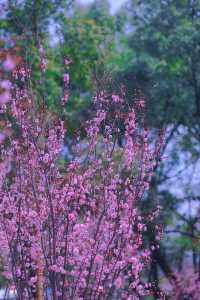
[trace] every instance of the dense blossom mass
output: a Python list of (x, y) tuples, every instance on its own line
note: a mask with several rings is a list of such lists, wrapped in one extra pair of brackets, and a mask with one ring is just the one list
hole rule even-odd
[[(65, 125), (63, 121), (51, 116), (44, 103), (38, 104), (29, 86), (30, 72), (19, 66), (14, 72), (15, 81), (9, 91), (11, 98), (1, 104), (1, 111), (10, 115), (5, 126), (13, 129), (13, 135), (1, 144), (0, 193), (0, 224), (1, 236), (0, 245), (6, 266), (5, 273), (16, 287), (18, 299), (37, 299), (48, 291), (54, 300), (99, 300), (118, 299), (135, 300), (146, 293), (150, 287), (141, 280), (141, 273), (150, 256), (150, 251), (143, 246), (143, 234), (146, 229), (145, 220), (141, 217), (137, 206), (149, 184), (160, 147), (158, 142), (154, 148), (148, 142), (148, 130), (144, 128), (143, 111), (145, 103), (142, 97), (133, 99), (134, 105), (126, 102), (123, 88), (117, 95), (103, 90), (97, 93), (93, 101), (94, 117), (86, 123), (83, 138), (77, 137), (72, 150), (72, 158), (61, 167), (59, 163), (65, 132)], [(64, 74), (63, 78), (65, 87), (69, 82), (69, 74)], [(41, 49), (42, 61), (44, 61), (44, 54)], [(42, 73), (46, 65), (42, 63)], [(64, 99), (69, 99), (66, 91)], [(62, 97), (61, 105), (66, 104)], [(7, 89), (7, 81), (3, 82)]]

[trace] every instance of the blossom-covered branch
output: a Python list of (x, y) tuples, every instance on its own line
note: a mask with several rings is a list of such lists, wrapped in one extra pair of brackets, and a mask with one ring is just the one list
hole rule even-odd
[[(11, 121), (6, 123), (8, 127), (14, 127), (14, 134), (6, 143), (1, 145), (1, 158), (5, 162), (0, 171), (1, 182), (0, 191), (0, 214), (1, 246), (5, 259), (7, 276), (13, 281), (17, 291), (18, 299), (40, 299), (48, 289), (53, 300), (90, 300), (123, 299), (134, 300), (145, 294), (151, 288), (141, 280), (141, 273), (149, 259), (150, 253), (143, 245), (143, 233), (145, 229), (145, 221), (140, 215), (137, 205), (148, 187), (159, 152), (150, 145), (148, 129), (144, 128), (143, 120), (140, 116), (145, 104), (144, 99), (140, 98), (131, 105), (126, 101), (124, 93), (115, 94), (102, 90), (94, 99), (94, 117), (86, 123), (84, 139), (77, 138), (72, 160), (65, 164), (64, 170), (59, 168), (58, 160), (63, 144), (65, 132), (65, 123), (57, 117), (47, 118), (49, 111), (43, 102), (41, 106), (35, 101), (34, 94), (26, 83), (31, 79), (31, 72), (20, 66), (14, 72), (15, 79), (23, 84), (12, 83), (12, 99), (2, 107), (11, 115)], [(64, 86), (69, 85), (69, 75), (64, 73)], [(65, 88), (64, 97), (61, 101), (61, 106), (65, 104), (63, 99), (68, 99)], [(121, 147), (116, 141), (123, 135)], [(42, 62), (42, 73), (45, 74), (45, 66)]]

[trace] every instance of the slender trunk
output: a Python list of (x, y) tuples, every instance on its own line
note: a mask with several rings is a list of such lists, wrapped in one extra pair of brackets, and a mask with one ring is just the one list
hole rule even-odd
[[(194, 272), (197, 272), (197, 255), (195, 246), (193, 244), (192, 249), (192, 253), (193, 267)], [(194, 231), (194, 226), (192, 223), (191, 234), (192, 238), (194, 239), (195, 236)], [(192, 241), (193, 243), (193, 240)]]
[(36, 289), (36, 299), (34, 300), (43, 300), (44, 298), (44, 285), (43, 287), (44, 281), (44, 276), (43, 271), (44, 273), (43, 266), (43, 262), (41, 258), (39, 258), (37, 263), (36, 278), (37, 276)]

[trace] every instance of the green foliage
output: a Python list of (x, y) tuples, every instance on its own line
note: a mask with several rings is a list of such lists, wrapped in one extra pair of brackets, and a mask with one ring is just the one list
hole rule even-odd
[[(107, 1), (97, 1), (93, 4), (87, 7), (82, 7), (76, 4), (72, 5), (74, 1), (66, 0), (38, 1), (26, 0), (21, 1), (10, 1), (5, 16), (2, 20), (1, 32), (5, 31), (10, 34), (20, 48), (20, 52), (27, 65), (31, 67), (33, 82), (33, 89), (36, 95), (36, 99), (40, 102), (39, 95), (43, 95), (50, 109), (55, 112), (57, 111), (57, 102), (62, 91), (63, 81), (63, 75), (66, 71), (63, 62), (66, 57), (73, 61), (70, 65), (70, 97), (67, 109), (62, 113), (69, 120), (69, 131), (76, 127), (88, 114), (87, 110), (92, 93), (92, 82), (96, 76), (103, 73), (111, 61), (111, 53), (114, 52), (115, 43), (114, 39), (115, 29), (115, 24), (114, 17), (110, 16)], [(38, 70), (39, 61), (38, 48), (42, 44), (45, 49), (45, 56), (47, 63), (44, 79), (45, 83), (45, 89), (41, 92), (41, 79)]]
[[(162, 122), (168, 123), (178, 121), (185, 125), (188, 125), (188, 118), (194, 118), (198, 112), (200, 100), (198, 95), (200, 86), (200, 79), (199, 74), (200, 64), (199, 60), (200, 54), (200, 39), (199, 35), (200, 21), (198, 16), (200, 8), (200, 1), (193, 2), (173, 0), (174, 1), (161, 1), (151, 0), (149, 1), (130, 1), (129, 10), (128, 12), (130, 21), (129, 25), (133, 32), (129, 34), (128, 40), (129, 46), (133, 51), (131, 63), (127, 69), (128, 75), (133, 69), (133, 74), (141, 87), (146, 94), (149, 100), (149, 119), (155, 124)], [(190, 104), (188, 107), (188, 99), (190, 99)]]
[(68, 57), (72, 60), (71, 70), (70, 71), (72, 82), (76, 85), (74, 89), (82, 90), (84, 92), (91, 89), (91, 84), (92, 74), (99, 69), (103, 70), (108, 62), (109, 53), (113, 46), (113, 39), (115, 27), (113, 18), (107, 13), (101, 12), (101, 7), (96, 6), (92, 6), (86, 10), (81, 10), (76, 8), (72, 17), (64, 17), (60, 20), (59, 35), (61, 38), (62, 42), (59, 48), (61, 55)]
[[(174, 229), (164, 236), (162, 246), (167, 254), (164, 260), (168, 261), (168, 266), (181, 268), (183, 264), (183, 257), (187, 254), (189, 258), (193, 257), (191, 264), (195, 268), (199, 260), (198, 229), (194, 231), (195, 238), (191, 238), (192, 226), (198, 226), (198, 217), (191, 226), (190, 214), (182, 211), (187, 210), (186, 205), (190, 195), (196, 194), (189, 185), (179, 186), (176, 192), (174, 186), (178, 180), (179, 175), (177, 171), (181, 164), (184, 153), (190, 153), (191, 157), (187, 166), (195, 165), (199, 158), (200, 126), (200, 39), (199, 31), (200, 27), (200, 1), (174, 0), (169, 1), (143, 0), (129, 0), (127, 8), (127, 22), (123, 32), (128, 46), (125, 50), (129, 57), (129, 62), (124, 70), (119, 71), (118, 78), (123, 80), (128, 90), (132, 91), (135, 86), (140, 88), (147, 97), (147, 109), (148, 125), (154, 127), (167, 126), (172, 128), (170, 140), (174, 137), (174, 141), (167, 153), (167, 160), (156, 175), (156, 187), (154, 193), (150, 192), (148, 199), (148, 206), (152, 207), (157, 200), (162, 206), (161, 221), (165, 229)], [(158, 266), (168, 275), (169, 267), (164, 270), (159, 260), (154, 262), (154, 268)], [(182, 176), (187, 176), (187, 167)], [(177, 174), (173, 179), (170, 174)], [(169, 182), (169, 178), (172, 186), (172, 191)]]
[(95, 4), (84, 8), (77, 6), (74, 7), (72, 15), (68, 16), (62, 15), (59, 20), (59, 25), (57, 33), (60, 38), (61, 42), (55, 45), (55, 61), (57, 65), (62, 66), (63, 58), (68, 57), (71, 61), (69, 73), (70, 73), (70, 97), (66, 113), (66, 118), (70, 120), (70, 131), (74, 129), (84, 119), (88, 116), (88, 110), (93, 91), (92, 87), (94, 86), (93, 82), (112, 65), (112, 54), (115, 48), (114, 33), (115, 35), (115, 26), (114, 17), (109, 15), (109, 11), (105, 9), (106, 3), (96, 1)]
[(34, 38), (38, 38), (38, 35), (42, 34), (48, 31), (48, 27), (51, 22), (57, 17), (63, 9), (67, 9), (72, 1), (70, 0), (22, 0), (24, 1), (16, 0), (8, 0), (7, 3), (6, 20), (3, 22), (6, 22), (6, 30), (8, 30), (12, 33), (19, 35), (25, 35), (30, 38), (34, 35)]

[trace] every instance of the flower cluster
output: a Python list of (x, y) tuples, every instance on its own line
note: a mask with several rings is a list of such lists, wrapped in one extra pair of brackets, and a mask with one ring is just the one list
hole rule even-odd
[(14, 47), (11, 49), (2, 49), (0, 52), (0, 105), (0, 144), (4, 142), (7, 137), (11, 135), (11, 131), (7, 123), (6, 116), (5, 118), (6, 112), (6, 104), (11, 100), (12, 86), (11, 82), (9, 78), (10, 72), (14, 72), (15, 69), (19, 63), (20, 62), (20, 58), (15, 54), (16, 50)]
[(168, 299), (180, 300), (184, 299), (199, 300), (200, 288), (199, 274), (193, 270), (191, 269), (193, 268), (188, 267), (187, 270), (183, 269), (180, 273), (174, 273), (174, 279), (169, 287), (163, 286), (163, 290), (165, 290), (166, 295), (170, 298)]
[[(42, 273), (44, 290), (50, 288), (53, 300), (73, 299), (78, 300), (117, 299), (136, 300), (147, 291), (148, 287), (141, 279), (141, 273), (150, 256), (150, 252), (143, 248), (143, 233), (145, 229), (145, 225), (137, 207), (137, 203), (143, 196), (152, 174), (154, 161), (156, 157), (155, 151), (151, 151), (148, 143), (148, 134), (137, 116), (133, 106), (128, 105), (121, 95), (110, 95), (104, 92), (95, 98), (94, 104), (96, 113), (93, 119), (87, 123), (84, 152), (80, 149), (72, 160), (66, 164), (65, 169), (61, 171), (57, 162), (63, 143), (65, 131), (63, 122), (54, 118), (46, 120), (47, 108), (40, 109), (34, 102), (33, 96), (25, 84), (19, 88), (13, 84), (12, 100), (7, 108), (15, 121), (16, 132), (10, 140), (10, 146), (1, 145), (1, 158), (5, 162), (0, 171), (0, 228), (1, 234), (0, 247), (3, 252), (7, 266), (6, 274), (13, 279), (20, 300), (36, 298), (38, 278)], [(64, 74), (64, 81), (67, 85), (70, 78)], [(121, 137), (122, 145), (118, 142)]]

